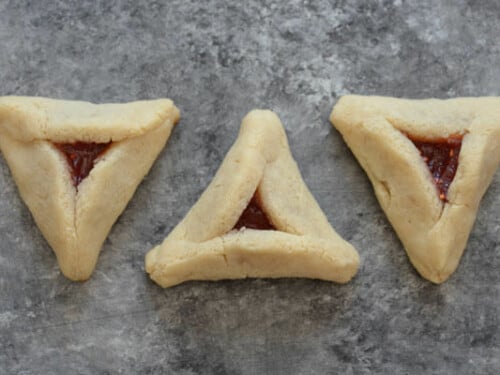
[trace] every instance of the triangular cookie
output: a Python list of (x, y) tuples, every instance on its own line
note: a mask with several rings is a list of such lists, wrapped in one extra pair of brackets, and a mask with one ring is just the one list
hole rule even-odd
[(114, 222), (124, 209), (141, 180), (147, 173), (168, 139), (173, 126), (179, 120), (179, 112), (170, 99), (165, 99), (118, 104), (93, 104), (85, 102), (26, 97), (0, 97), (0, 148), (10, 168), (21, 195), (31, 212), (42, 233), (55, 252), (62, 272), (71, 280), (84, 280), (89, 278), (95, 266), (100, 249)]
[(437, 284), (445, 281), (457, 267), (475, 219), (480, 201), (491, 181), (500, 162), (500, 98), (491, 97), (477, 98), (461, 98), (445, 100), (408, 100), (384, 97), (347, 96), (340, 99), (331, 115), (331, 121), (340, 132), (371, 180), (378, 200), (402, 242), (412, 263), (423, 277)]
[(187, 215), (168, 236), (161, 245), (154, 248), (146, 255), (146, 269), (153, 280), (164, 288), (190, 280), (212, 280), (254, 277), (298, 277), (315, 278), (346, 283), (357, 272), (359, 257), (355, 249), (335, 232), (302, 179), (297, 166), (291, 155), (284, 130), (278, 117), (272, 111), (254, 110), (244, 118), (238, 139), (228, 153), (211, 183)]

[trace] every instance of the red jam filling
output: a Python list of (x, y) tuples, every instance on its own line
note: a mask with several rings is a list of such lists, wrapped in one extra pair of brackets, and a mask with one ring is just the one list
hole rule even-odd
[(266, 230), (275, 230), (275, 228), (270, 222), (265, 213), (259, 205), (255, 195), (254, 195), (248, 205), (243, 212), (240, 217), (238, 221), (235, 225), (233, 229), (239, 229), (243, 227), (251, 229)]
[(87, 177), (94, 166), (96, 159), (104, 154), (112, 142), (104, 143), (94, 143), (76, 142), (74, 143), (56, 143), (55, 145), (65, 156), (70, 167), (73, 185), (76, 187), (81, 183), (81, 181)]
[(438, 191), (439, 197), (443, 202), (447, 202), (447, 194), (449, 187), (453, 180), (457, 171), (459, 155), (461, 148), (463, 135), (453, 135), (447, 138), (429, 140), (409, 137), (410, 139), (418, 149), (423, 159), (426, 163), (431, 173)]

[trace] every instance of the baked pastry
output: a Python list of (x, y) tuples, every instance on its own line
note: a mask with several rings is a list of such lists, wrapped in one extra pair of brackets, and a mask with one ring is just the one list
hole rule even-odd
[(173, 126), (179, 120), (179, 111), (170, 100), (165, 99), (118, 104), (94, 104), (76, 101), (68, 101), (29, 97), (0, 97), (0, 148), (10, 168), (21, 195), (31, 212), (42, 233), (55, 252), (61, 269), (65, 276), (72, 280), (85, 280), (89, 278), (95, 266), (100, 249), (112, 226), (127, 204), (141, 180), (148, 171), (169, 137)]
[(349, 281), (358, 270), (359, 258), (355, 249), (335, 232), (304, 183), (289, 149), (284, 129), (278, 117), (272, 111), (254, 110), (244, 118), (238, 138), (226, 156), (213, 180), (197, 202), (161, 245), (154, 248), (146, 255), (146, 269), (153, 280), (164, 288), (190, 280), (207, 280), (234, 279), (250, 277), (304, 277), (343, 282)]
[(347, 96), (340, 99), (334, 108), (330, 118), (331, 122), (340, 132), (372, 182), (378, 200), (402, 242), (412, 263), (423, 277), (435, 283), (442, 283), (455, 271), (465, 247), (476, 216), (480, 201), (490, 183), (500, 162), (500, 98), (492, 97), (439, 100), (408, 100), (384, 97)]
[(272, 111), (254, 110), (244, 118), (238, 138), (226, 156), (213, 180), (187, 215), (174, 229), (163, 242), (148, 253), (145, 260), (146, 270), (154, 281), (164, 288), (190, 280), (207, 280), (234, 279), (250, 277), (296, 277), (315, 278), (345, 283), (357, 272), (359, 257), (355, 249), (335, 232), (302, 179), (297, 166), (291, 155), (284, 130), (278, 117)]

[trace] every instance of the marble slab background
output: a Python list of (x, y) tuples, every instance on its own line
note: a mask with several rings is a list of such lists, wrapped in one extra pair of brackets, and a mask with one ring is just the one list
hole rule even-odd
[[(500, 4), (497, 0), (471, 1), (340, 1), (186, 1), (0, 1), (0, 93), (87, 100), (97, 102), (171, 97), (182, 110), (182, 118), (165, 149), (106, 240), (93, 278), (84, 284), (70, 282), (60, 274), (54, 256), (20, 198), (4, 160), (0, 157), (0, 374), (378, 374), (498, 374), (500, 370), (500, 217), (500, 173), (495, 178), (485, 197), (459, 269), (447, 283), (437, 287), (420, 278), (412, 268), (401, 245), (375, 200), (368, 180), (336, 131), (327, 123), (331, 107), (341, 95), (351, 93), (391, 95), (411, 98), (498, 95), (500, 82)], [(359, 250), (363, 262), (356, 278), (347, 285), (301, 279), (191, 282), (164, 291), (151, 282), (143, 270), (143, 258), (148, 249), (161, 241), (202, 193), (236, 136), (242, 116), (255, 107), (273, 108), (284, 121), (293, 153), (307, 183), (334, 227)]]

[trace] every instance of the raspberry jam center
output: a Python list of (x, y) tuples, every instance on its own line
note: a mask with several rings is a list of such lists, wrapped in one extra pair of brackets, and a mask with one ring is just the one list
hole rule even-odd
[(239, 229), (243, 227), (251, 229), (266, 230), (275, 230), (275, 227), (273, 226), (260, 206), (254, 194), (248, 205), (243, 212), (240, 217), (238, 221), (235, 225), (233, 229)]
[(458, 166), (458, 161), (462, 143), (463, 135), (453, 135), (447, 138), (429, 140), (409, 137), (420, 152), (423, 159), (426, 163), (430, 171), (438, 191), (439, 197), (443, 202), (447, 202), (447, 192), (455, 176)]
[(77, 142), (73, 143), (56, 143), (55, 145), (57, 149), (63, 153), (70, 167), (72, 181), (74, 186), (78, 187), (82, 180), (87, 177), (94, 166), (96, 159), (103, 155), (110, 146), (111, 142), (105, 143), (96, 143)]

